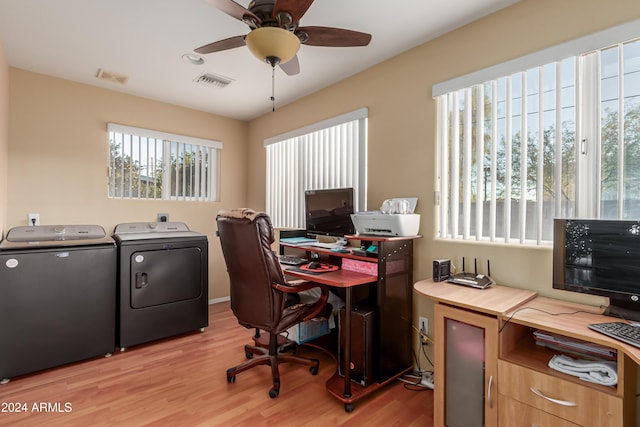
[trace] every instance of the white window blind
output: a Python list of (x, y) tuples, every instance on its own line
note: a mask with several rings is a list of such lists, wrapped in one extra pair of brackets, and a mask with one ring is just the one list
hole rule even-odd
[[(438, 95), (438, 150), (439, 237), (444, 238), (497, 241), (511, 243), (544, 244), (553, 239), (553, 217), (640, 218), (640, 66), (640, 40), (631, 40), (533, 67)], [(434, 93), (449, 85), (434, 86)], [(572, 46), (584, 46), (584, 42), (572, 42)], [(620, 36), (620, 27), (610, 32)], [(638, 36), (640, 32), (635, 26), (632, 33)], [(477, 73), (470, 81), (486, 73)], [(594, 36), (589, 36), (589, 43), (594, 43)]]
[(305, 228), (305, 208), (304, 191), (309, 190), (354, 187), (355, 211), (366, 209), (366, 167), (367, 109), (362, 109), (271, 138), (265, 141), (266, 155), (266, 210), (276, 228)]
[(109, 139), (109, 162), (108, 193), (110, 198), (133, 199), (145, 199), (199, 201), (217, 201), (218, 153), (222, 146), (220, 142), (109, 123), (108, 127)]

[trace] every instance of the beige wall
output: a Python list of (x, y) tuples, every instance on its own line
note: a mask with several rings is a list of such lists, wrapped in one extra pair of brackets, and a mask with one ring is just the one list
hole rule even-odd
[(9, 69), (4, 52), (2, 41), (0, 39), (0, 241), (2, 240), (6, 226), (7, 204), (8, 150), (8, 136), (9, 92)]
[[(395, 196), (417, 196), (423, 238), (416, 242), (414, 280), (431, 278), (431, 261), (437, 258), (450, 258), (459, 264), (463, 255), (468, 259), (478, 258), (480, 265), (486, 265), (486, 258), (491, 260), (492, 274), (499, 284), (532, 289), (543, 295), (586, 302), (595, 305), (605, 303), (605, 299), (552, 290), (552, 256), (550, 248), (534, 248), (441, 241), (434, 239), (436, 207), (434, 203), (435, 175), (435, 103), (430, 94), (433, 84), (549, 47), (606, 28), (640, 18), (640, 3), (636, 0), (524, 0), (512, 6), (425, 44), (301, 100), (250, 122), (249, 194), (248, 201), (250, 206), (260, 209), (264, 208), (264, 139), (348, 111), (363, 107), (369, 107), (369, 125), (368, 190), (369, 208), (377, 208), (384, 199)], [(424, 298), (416, 296), (414, 315), (431, 316), (432, 305)]]
[[(15, 226), (26, 225), (29, 212), (40, 213), (41, 224), (100, 224), (110, 234), (118, 223), (137, 221), (155, 221), (158, 212), (169, 212), (171, 220), (186, 222), (192, 230), (208, 234), (210, 256), (209, 299), (228, 297), (228, 278), (215, 232), (215, 215), (220, 208), (246, 206), (248, 125), (243, 122), (60, 79), (11, 68), (9, 91), (9, 161), (7, 229)], [(107, 121), (133, 126), (222, 141), (224, 145), (221, 154), (221, 201), (217, 203), (176, 202), (168, 201), (127, 201), (108, 199), (106, 185), (108, 158)], [(2, 140), (0, 135), (0, 163), (3, 159)]]

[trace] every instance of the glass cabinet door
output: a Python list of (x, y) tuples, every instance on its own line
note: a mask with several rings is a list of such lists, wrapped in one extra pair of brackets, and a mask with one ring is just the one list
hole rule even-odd
[(497, 318), (454, 308), (440, 304), (435, 305), (435, 333), (436, 337), (434, 357), (435, 361), (434, 395), (436, 404), (434, 416), (435, 426), (462, 427), (497, 426), (497, 353), (498, 343), (497, 339), (498, 323)]

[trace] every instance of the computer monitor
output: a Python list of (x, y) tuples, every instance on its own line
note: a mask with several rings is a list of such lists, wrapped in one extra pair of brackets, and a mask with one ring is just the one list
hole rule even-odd
[(354, 233), (355, 229), (351, 217), (354, 212), (354, 192), (353, 188), (340, 188), (334, 189), (309, 190), (305, 191), (305, 206), (306, 228), (307, 233), (314, 235), (341, 236)]
[(608, 297), (610, 304), (604, 314), (631, 320), (640, 320), (640, 220), (597, 220), (575, 219), (555, 219), (554, 224), (553, 274), (553, 288)]

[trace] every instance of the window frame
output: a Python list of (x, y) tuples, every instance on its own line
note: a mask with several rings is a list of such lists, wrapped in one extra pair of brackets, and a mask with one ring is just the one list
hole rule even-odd
[[(153, 200), (214, 202), (219, 201), (219, 186), (220, 152), (223, 147), (222, 142), (130, 126), (114, 123), (107, 123), (107, 132), (109, 144), (108, 162), (107, 195), (109, 199), (132, 200)], [(160, 196), (149, 197), (137, 196), (114, 195), (112, 187), (113, 161), (111, 149), (112, 139), (112, 132), (140, 139), (144, 138), (154, 140), (154, 144), (158, 143), (162, 148), (162, 187)], [(173, 144), (179, 145), (177, 149), (191, 147), (192, 152), (196, 153), (196, 161), (200, 162), (200, 155), (201, 151), (207, 151), (207, 177), (201, 177), (202, 170), (205, 166), (196, 169), (195, 174), (198, 181), (196, 185), (196, 191), (205, 186), (206, 195), (173, 195), (172, 191), (179, 192), (177, 185), (179, 180), (173, 180), (171, 167)], [(186, 188), (183, 183), (182, 191)]]
[[(468, 224), (464, 223), (460, 229), (456, 224), (459, 215), (458, 206), (466, 210), (470, 205), (470, 194), (458, 194), (460, 172), (450, 170), (449, 157), (459, 155), (466, 161), (471, 161), (471, 153), (460, 153), (448, 146), (446, 151), (443, 146), (448, 139), (460, 141), (459, 114), (451, 114), (450, 120), (444, 111), (449, 111), (444, 95), (465, 91), (464, 99), (470, 99), (471, 92), (475, 87), (520, 73), (525, 77), (528, 70), (542, 67), (552, 63), (558, 63), (569, 57), (576, 57), (575, 75), (575, 164), (576, 172), (575, 217), (597, 217), (600, 213), (600, 138), (601, 126), (599, 90), (600, 86), (597, 55), (608, 47), (617, 46), (640, 38), (640, 19), (596, 33), (519, 58), (440, 83), (433, 86), (432, 95), (436, 101), (436, 152), (435, 183), (436, 216), (435, 237), (448, 240), (502, 242), (506, 244), (533, 245), (547, 245), (552, 241), (541, 239), (540, 235), (533, 241), (525, 236), (522, 218), (525, 198), (520, 199), (520, 231), (514, 242), (506, 228), (503, 236), (494, 239), (495, 229), (490, 230), (489, 237), (484, 235), (481, 228), (470, 237)], [(481, 203), (492, 203), (491, 216), (495, 215), (496, 196), (495, 191), (495, 145), (498, 139), (495, 135), (495, 117), (491, 117), (493, 135), (491, 139), (491, 197)], [(467, 172), (470, 165), (458, 161), (464, 179), (469, 179), (463, 189), (468, 189), (471, 180)], [(526, 188), (526, 170), (521, 166), (520, 174), (521, 195)], [(462, 140), (472, 133), (469, 127), (472, 119), (467, 117), (462, 134)], [(559, 104), (556, 109), (558, 114), (555, 139), (560, 137), (561, 114)], [(482, 227), (482, 209), (476, 209), (476, 227)], [(506, 143), (510, 144), (513, 136), (521, 131), (507, 129)], [(521, 105), (520, 120), (526, 123), (526, 102)], [(486, 133), (480, 124), (484, 119), (480, 112), (482, 120), (474, 116), (478, 122), (478, 132)], [(482, 194), (482, 179), (477, 179), (477, 194)], [(526, 97), (526, 80), (523, 76), (522, 100)], [(478, 150), (477, 164), (486, 164)], [(505, 215), (509, 215), (510, 203), (505, 202)], [(492, 228), (496, 226), (495, 216), (488, 222)], [(526, 143), (522, 143), (522, 156), (526, 156)], [(557, 156), (562, 144), (556, 143), (554, 142)], [(561, 199), (556, 197), (556, 214)], [(537, 209), (542, 210), (542, 199), (539, 199)], [(556, 161), (555, 168), (562, 168), (561, 161)], [(508, 172), (505, 186), (510, 189)], [(562, 90), (562, 85), (556, 84), (555, 91)], [(465, 114), (471, 114), (471, 108), (465, 108)], [(556, 69), (556, 77), (559, 83), (561, 77)], [(455, 196), (460, 203), (450, 203)], [(452, 187), (451, 194), (443, 190)], [(463, 215), (463, 220), (469, 220), (469, 215)], [(508, 193), (503, 199), (512, 200)], [(538, 215), (538, 223), (543, 221), (542, 216)], [(542, 101), (537, 113), (541, 115)], [(448, 135), (450, 125), (454, 134)], [(544, 167), (539, 160), (537, 168)], [(478, 199), (475, 207), (482, 206)], [(510, 148), (505, 155), (512, 154)], [(523, 126), (527, 131), (531, 132), (530, 128)], [(457, 230), (452, 236), (451, 229)], [(624, 102), (620, 96), (620, 106)], [(541, 135), (539, 144), (543, 144)], [(535, 185), (540, 189), (540, 182)]]

